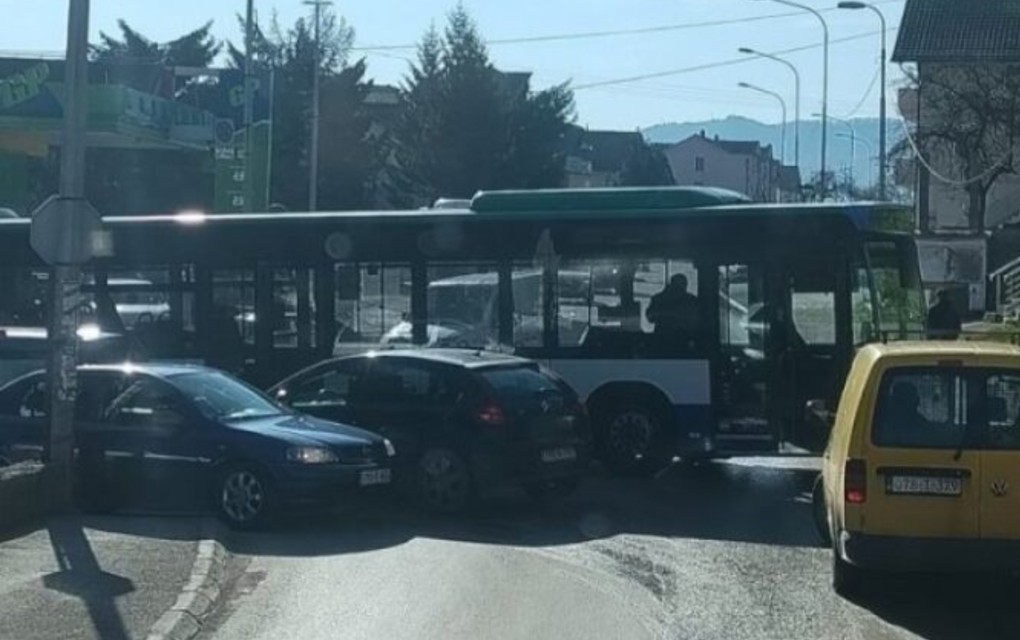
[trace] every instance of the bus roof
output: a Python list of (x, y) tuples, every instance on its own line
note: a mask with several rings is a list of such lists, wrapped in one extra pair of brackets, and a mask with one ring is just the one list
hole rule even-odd
[[(827, 217), (848, 219), (857, 229), (883, 231), (912, 231), (912, 220), (909, 209), (897, 204), (866, 202), (844, 203), (757, 203), (736, 192), (710, 187), (642, 187), (637, 188), (563, 189), (479, 192), (471, 201), (470, 208), (313, 212), (208, 214), (193, 211), (161, 215), (104, 217), (104, 222), (114, 227), (167, 223), (184, 226), (251, 224), (285, 224), (289, 222), (349, 223), (364, 222), (382, 223), (505, 220), (563, 220), (606, 221), (635, 218), (655, 219), (769, 217)], [(0, 219), (0, 229), (26, 227), (31, 220), (22, 219)]]
[(604, 211), (635, 210), (680, 210), (738, 204), (750, 204), (751, 200), (742, 194), (724, 189), (705, 187), (660, 187), (656, 188), (618, 188), (519, 190), (480, 192), (471, 200), (471, 210), (480, 213), (513, 212)]

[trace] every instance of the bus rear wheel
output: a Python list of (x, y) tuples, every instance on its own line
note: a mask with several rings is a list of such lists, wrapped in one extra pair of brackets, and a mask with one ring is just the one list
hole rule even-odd
[(599, 451), (602, 462), (613, 472), (620, 475), (643, 476), (651, 475), (663, 467), (668, 462), (667, 441), (668, 428), (665, 413), (661, 410), (645, 404), (618, 402), (607, 407), (598, 420)]

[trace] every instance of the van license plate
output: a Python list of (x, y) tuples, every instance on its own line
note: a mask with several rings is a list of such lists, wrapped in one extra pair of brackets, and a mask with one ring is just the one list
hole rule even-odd
[(541, 456), (544, 463), (552, 463), (564, 461), (572, 461), (576, 459), (577, 455), (575, 449), (571, 447), (567, 447), (561, 448), (543, 450)]
[(378, 469), (374, 470), (361, 471), (359, 481), (361, 486), (368, 486), (384, 484), (389, 484), (391, 480), (391, 469)]
[(962, 478), (930, 476), (905, 476), (897, 475), (889, 477), (886, 486), (887, 493), (893, 494), (914, 495), (957, 496), (962, 494)]

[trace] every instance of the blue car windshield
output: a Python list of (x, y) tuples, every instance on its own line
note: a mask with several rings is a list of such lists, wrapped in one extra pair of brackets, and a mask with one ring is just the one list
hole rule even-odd
[(224, 421), (241, 420), (267, 417), (281, 414), (282, 410), (259, 392), (231, 377), (218, 372), (185, 373), (172, 377), (170, 382), (208, 419)]

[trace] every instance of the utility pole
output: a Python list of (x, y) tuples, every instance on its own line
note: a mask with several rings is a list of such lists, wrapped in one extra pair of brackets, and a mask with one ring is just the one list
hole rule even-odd
[(309, 211), (317, 211), (318, 172), (319, 154), (320, 96), (321, 48), (321, 13), (322, 7), (333, 3), (328, 0), (306, 0), (305, 4), (314, 7), (314, 46), (313, 83), (311, 117), (311, 135), (309, 155)]
[(244, 101), (244, 111), (243, 115), (245, 131), (244, 138), (244, 150), (245, 156), (243, 165), (244, 169), (244, 211), (251, 211), (253, 202), (252, 159), (252, 130), (254, 123), (253, 61), (254, 19), (254, 0), (247, 0), (245, 31)]
[(77, 387), (78, 346), (77, 317), (80, 296), (81, 266), (97, 253), (102, 220), (85, 199), (85, 167), (88, 73), (87, 67), (89, 0), (69, 0), (65, 76), (65, 100), (59, 188), (59, 195), (50, 197), (33, 214), (30, 241), (32, 247), (51, 268), (48, 327), (47, 377), (49, 426), (45, 460), (52, 474), (53, 501), (60, 507), (68, 505), (72, 496), (73, 480), (72, 468), (74, 437), (72, 428)]
[(879, 197), (883, 200), (887, 199), (887, 179), (888, 169), (887, 146), (887, 121), (886, 117), (887, 103), (887, 23), (883, 12), (872, 4), (855, 0), (849, 0), (837, 3), (838, 8), (852, 10), (868, 9), (878, 16), (881, 29), (880, 65), (880, 75), (881, 89), (880, 93), (879, 156), (880, 165), (879, 186)]

